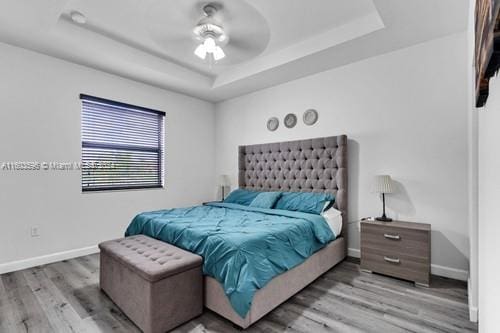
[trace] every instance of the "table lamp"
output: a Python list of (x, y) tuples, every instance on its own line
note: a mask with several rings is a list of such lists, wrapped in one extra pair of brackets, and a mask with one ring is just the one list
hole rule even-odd
[(222, 192), (221, 190), (222, 196), (222, 201), (224, 201), (225, 197), (225, 189), (226, 187), (231, 185), (230, 180), (228, 175), (220, 175), (219, 178), (219, 187), (220, 185)]
[(392, 178), (388, 175), (377, 175), (376, 177), (375, 175), (374, 187), (373, 192), (382, 194), (383, 204), (383, 214), (381, 217), (377, 217), (376, 220), (381, 221), (388, 222), (392, 221), (392, 219), (387, 217), (385, 211), (385, 194), (392, 193), (394, 192), (394, 188)]

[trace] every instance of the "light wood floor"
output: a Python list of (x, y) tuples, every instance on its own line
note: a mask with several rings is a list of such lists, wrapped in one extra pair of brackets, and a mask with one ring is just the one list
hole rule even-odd
[[(430, 288), (416, 288), (410, 283), (374, 274), (362, 273), (356, 263), (344, 261), (246, 331), (253, 332), (459, 332), (477, 332), (477, 325), (468, 321), (466, 285), (460, 282), (434, 277)], [(99, 255), (92, 255), (0, 276), (0, 332), (138, 332), (138, 330), (104, 294), (99, 291), (98, 283)], [(175, 332), (234, 332), (238, 330), (232, 324), (207, 309), (203, 315), (178, 328)]]

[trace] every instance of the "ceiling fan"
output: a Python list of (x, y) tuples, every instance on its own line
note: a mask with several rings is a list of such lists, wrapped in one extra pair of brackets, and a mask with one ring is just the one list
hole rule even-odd
[(193, 30), (193, 32), (200, 43), (194, 52), (195, 55), (204, 60), (208, 57), (213, 59), (214, 61), (218, 61), (226, 57), (225, 53), (222, 47), (228, 43), (229, 38), (222, 25), (222, 24), (215, 19), (215, 15), (218, 10), (216, 4), (211, 3), (203, 6), (203, 12), (205, 17), (200, 20)]
[(204, 61), (209, 65), (210, 71), (217, 71), (213, 64), (218, 63), (221, 67), (241, 63), (256, 57), (265, 50), (270, 40), (270, 29), (267, 21), (263, 15), (246, 0), (152, 0), (151, 6), (147, 9), (146, 18), (151, 38), (170, 56), (180, 62), (200, 68)]

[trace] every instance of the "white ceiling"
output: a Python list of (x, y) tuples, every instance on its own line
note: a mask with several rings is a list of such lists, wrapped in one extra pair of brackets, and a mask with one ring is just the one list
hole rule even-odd
[[(201, 7), (207, 2), (193, 0), (1, 0), (0, 5), (0, 41), (149, 84), (216, 102), (405, 47), (467, 29), (468, 0), (281, 0), (215, 0), (223, 6), (221, 17), (230, 37), (227, 58), (211, 68), (192, 54), (196, 44), (190, 31), (201, 17)], [(87, 16), (86, 25), (78, 25), (68, 17), (76, 9)]]

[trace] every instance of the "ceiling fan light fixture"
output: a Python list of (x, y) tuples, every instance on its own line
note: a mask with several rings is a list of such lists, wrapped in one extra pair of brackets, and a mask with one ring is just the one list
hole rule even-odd
[(226, 55), (221, 46), (225, 45), (228, 41), (228, 37), (223, 28), (214, 17), (217, 12), (218, 5), (214, 4), (208, 4), (203, 9), (205, 17), (200, 20), (193, 30), (193, 32), (197, 39), (201, 44), (195, 49), (194, 54), (204, 60), (208, 55), (216, 61), (223, 59)]
[(207, 54), (211, 54), (213, 57), (215, 61), (221, 60), (221, 59), (225, 58), (225, 54), (222, 48), (216, 44), (215, 40), (213, 38), (209, 37), (204, 40), (204, 42), (197, 47), (194, 52), (195, 55), (204, 60), (207, 56)]
[(193, 33), (197, 36), (202, 36), (206, 34), (210, 34), (214, 36), (219, 41), (223, 41), (227, 39), (227, 35), (225, 33), (224, 29), (220, 26), (216, 24), (203, 22), (205, 20), (203, 20), (193, 29)]
[(195, 55), (204, 60), (206, 58), (207, 52), (205, 48), (204, 44), (200, 44), (195, 50), (194, 53)]
[(207, 53), (214, 53), (217, 47), (218, 47), (214, 39), (210, 37), (206, 38), (203, 44), (204, 47)]
[(222, 48), (218, 46), (217, 46), (213, 54), (214, 56), (214, 60), (217, 61), (222, 59), (225, 58), (225, 54)]

